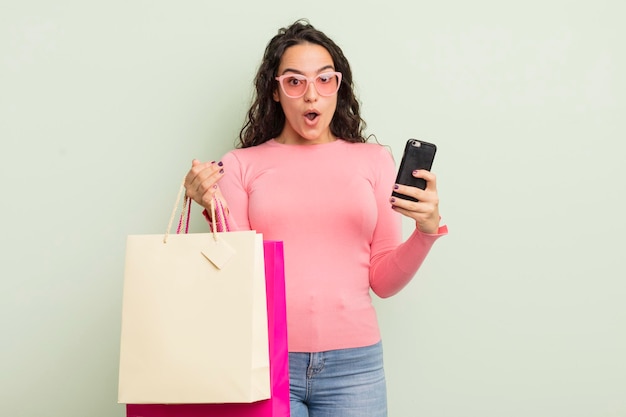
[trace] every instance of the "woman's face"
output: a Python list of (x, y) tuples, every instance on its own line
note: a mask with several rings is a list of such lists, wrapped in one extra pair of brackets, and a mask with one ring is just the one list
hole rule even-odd
[[(279, 143), (292, 144), (315, 144), (331, 142), (336, 139), (330, 131), (330, 126), (337, 104), (337, 93), (327, 96), (320, 95), (315, 86), (315, 82), (308, 82), (304, 95), (297, 98), (288, 97), (277, 83), (273, 96), (274, 100), (280, 103), (286, 117), (285, 125), (281, 133), (276, 139)], [(278, 70), (278, 76), (298, 74), (312, 79), (321, 74), (335, 71), (331, 54), (323, 47), (317, 44), (305, 43), (288, 47), (282, 56)]]

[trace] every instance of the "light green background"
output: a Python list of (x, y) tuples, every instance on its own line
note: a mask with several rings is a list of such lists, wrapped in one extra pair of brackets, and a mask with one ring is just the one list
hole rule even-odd
[[(164, 231), (178, 186), (192, 159), (215, 160), (232, 147), (250, 99), (252, 79), (267, 41), (279, 28), (305, 16), (340, 44), (351, 62), (369, 133), (392, 147), (398, 159), (405, 140), (414, 136), (440, 145), (434, 169), (438, 175), (442, 214), (452, 233), (436, 244), (417, 278), (393, 299), (376, 300), (383, 332), (391, 417), (626, 417), (626, 297), (624, 180), (625, 8), (622, 1), (486, 1), (463, 2), (355, 1), (334, 2), (256, 1), (153, 1), (3, 0), (0, 9), (0, 158), (2, 202), (0, 393), (0, 415), (15, 417), (124, 416), (123, 406), (116, 404), (117, 374), (125, 235)], [(196, 216), (193, 231), (207, 230)]]

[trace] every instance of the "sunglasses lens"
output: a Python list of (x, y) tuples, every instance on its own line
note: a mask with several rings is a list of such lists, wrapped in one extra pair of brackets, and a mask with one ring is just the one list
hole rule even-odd
[(315, 78), (315, 85), (317, 90), (319, 94), (325, 96), (329, 96), (334, 94), (338, 91), (339, 85), (337, 74), (331, 73), (329, 74), (321, 74)]
[(288, 76), (282, 79), (282, 86), (284, 91), (287, 96), (294, 97), (300, 97), (305, 93), (308, 83), (306, 78), (294, 75)]

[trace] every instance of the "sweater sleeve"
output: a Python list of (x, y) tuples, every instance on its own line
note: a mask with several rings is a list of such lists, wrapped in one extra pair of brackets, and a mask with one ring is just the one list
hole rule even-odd
[(406, 241), (393, 250), (379, 254), (372, 259), (370, 275), (370, 285), (373, 291), (381, 298), (386, 298), (394, 295), (406, 286), (416, 274), (429, 252), (433, 244), (438, 238), (447, 234), (447, 226), (441, 226), (436, 234), (425, 234), (416, 229)]
[(231, 231), (244, 230), (250, 230), (250, 224), (248, 214), (248, 194), (245, 183), (245, 172), (244, 167), (233, 151), (226, 154), (221, 160), (224, 165), (225, 174), (219, 182), (220, 190), (228, 206), (228, 215), (227, 213), (229, 228)]
[[(370, 271), (370, 286), (376, 295), (382, 298), (393, 296), (406, 286), (416, 274), (429, 252), (435, 241), (440, 237), (447, 234), (447, 226), (441, 226), (436, 234), (424, 234), (416, 228), (406, 241), (400, 243), (401, 235), (401, 215), (392, 209), (389, 200), (395, 179), (395, 166), (392, 159), (388, 157), (383, 159), (379, 169), (375, 187), (375, 191), (378, 207), (378, 218), (373, 240), (371, 246)], [(396, 230), (396, 238), (391, 237), (389, 230)]]

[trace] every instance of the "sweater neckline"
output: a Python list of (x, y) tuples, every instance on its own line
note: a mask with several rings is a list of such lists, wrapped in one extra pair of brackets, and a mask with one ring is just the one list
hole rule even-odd
[(296, 149), (314, 149), (312, 148), (318, 149), (331, 147), (336, 146), (340, 143), (347, 143), (342, 139), (338, 138), (331, 142), (304, 145), (300, 144), (285, 144), (277, 142), (275, 138), (272, 138), (264, 143), (270, 146), (287, 148)]

